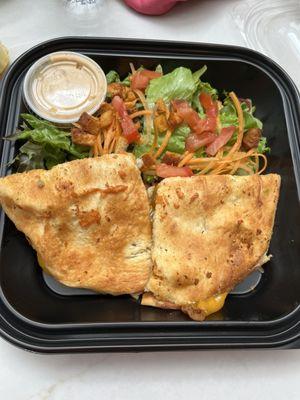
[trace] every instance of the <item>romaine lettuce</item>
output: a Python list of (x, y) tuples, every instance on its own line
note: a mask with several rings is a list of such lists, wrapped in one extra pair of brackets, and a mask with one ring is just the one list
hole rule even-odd
[[(222, 126), (224, 127), (232, 125), (238, 126), (238, 119), (235, 107), (234, 106), (229, 98), (224, 99), (224, 105), (220, 112), (220, 121)], [(244, 121), (244, 129), (247, 130), (251, 128), (257, 128), (262, 129), (263, 125), (262, 122), (253, 115), (255, 109), (253, 106), (250, 111), (246, 103), (242, 102), (241, 107), (243, 111)]]
[(47, 121), (42, 120), (30, 114), (21, 114), (22, 117), (25, 122), (22, 126), (23, 130), (17, 132), (16, 134), (6, 138), (9, 140), (26, 140), (26, 143), (20, 147), (19, 152), (14, 161), (18, 164), (18, 171), (40, 168), (44, 168), (49, 169), (58, 164), (73, 159), (80, 159), (88, 156), (88, 151), (85, 147), (74, 145), (71, 140), (69, 133), (59, 128)]
[[(165, 151), (175, 152), (179, 154), (183, 154), (185, 150), (185, 142), (186, 138), (190, 132), (190, 127), (183, 125), (175, 129), (169, 141)], [(151, 143), (147, 144), (139, 144), (135, 145), (133, 152), (137, 158), (141, 157), (142, 155), (146, 153), (150, 150), (153, 139), (153, 133)], [(158, 137), (158, 144), (160, 145), (164, 138), (163, 134)]]
[(172, 72), (155, 79), (151, 80), (146, 90), (146, 96), (149, 106), (152, 107), (157, 100), (161, 98), (168, 104), (173, 100), (176, 99), (191, 101), (193, 94), (197, 88), (197, 84), (190, 69), (183, 67), (179, 67), (172, 71)]

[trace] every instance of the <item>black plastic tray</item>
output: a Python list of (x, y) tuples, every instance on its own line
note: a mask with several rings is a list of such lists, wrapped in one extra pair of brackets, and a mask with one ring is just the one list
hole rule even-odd
[[(278, 172), (282, 178), (282, 187), (270, 251), (274, 256), (267, 265), (258, 285), (249, 293), (229, 296), (223, 310), (202, 323), (189, 320), (185, 315), (177, 311), (169, 311), (140, 306), (130, 296), (114, 297), (91, 294), (87, 295), (71, 293), (61, 294), (46, 282), (36, 260), (35, 254), (24, 237), (2, 213), (0, 223), (1, 254), (0, 259), (0, 329), (3, 337), (20, 347), (42, 352), (106, 351), (128, 351), (239, 347), (300, 347), (300, 240), (299, 175), (300, 170), (299, 143), (300, 122), (299, 95), (292, 81), (281, 68), (265, 56), (244, 48), (223, 45), (94, 38), (62, 38), (43, 43), (33, 48), (20, 57), (10, 68), (2, 85), (0, 101), (0, 133), (4, 136), (14, 132), (19, 123), (19, 113), (26, 110), (22, 100), (22, 83), (26, 72), (32, 63), (48, 53), (61, 50), (79, 51), (99, 62), (105, 71), (116, 68), (122, 76), (127, 74), (129, 62), (151, 68), (160, 62), (166, 71), (181, 65), (196, 69), (205, 64), (209, 67), (205, 78), (219, 89), (234, 90), (239, 96), (252, 98), (257, 107), (257, 115), (264, 123), (264, 132), (272, 149), (269, 159), (268, 172)], [(1, 141), (1, 176), (9, 173), (7, 162), (12, 159), (15, 149), (11, 142)]]

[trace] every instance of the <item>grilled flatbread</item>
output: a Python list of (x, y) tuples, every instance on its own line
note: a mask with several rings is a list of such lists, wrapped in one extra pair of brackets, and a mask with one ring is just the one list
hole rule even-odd
[(227, 293), (256, 268), (268, 260), (267, 252), (272, 233), (280, 185), (280, 176), (273, 174), (268, 175), (236, 176), (225, 175), (205, 176), (196, 176), (189, 178), (165, 178), (158, 186), (156, 194), (153, 235), (153, 247), (152, 256), (154, 265), (152, 274), (145, 289), (151, 293), (143, 298), (142, 305), (171, 304), (178, 306), (195, 320), (203, 320), (208, 313), (222, 307)]
[(33, 247), (37, 251), (40, 262), (45, 269), (58, 280), (67, 286), (88, 288), (100, 292), (116, 295), (142, 292), (149, 277), (151, 266), (151, 229), (149, 217), (149, 209), (146, 191), (133, 157), (128, 154), (114, 154), (95, 158), (89, 158), (61, 164), (48, 171), (42, 170), (33, 170), (26, 173), (16, 174), (0, 179), (0, 201), (4, 210), (20, 231), (24, 232)]

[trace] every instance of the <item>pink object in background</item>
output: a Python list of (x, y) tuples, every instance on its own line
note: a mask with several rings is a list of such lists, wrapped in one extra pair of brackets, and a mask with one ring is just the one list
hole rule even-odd
[(163, 14), (167, 12), (177, 3), (181, 1), (188, 1), (186, 0), (125, 0), (126, 4), (134, 9), (138, 12), (145, 14), (152, 15), (159, 15)]

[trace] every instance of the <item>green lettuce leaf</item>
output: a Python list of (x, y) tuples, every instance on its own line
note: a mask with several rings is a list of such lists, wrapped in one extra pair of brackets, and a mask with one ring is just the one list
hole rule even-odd
[(53, 146), (49, 145), (44, 145), (43, 147), (42, 145), (43, 151), (43, 156), (46, 168), (46, 169), (50, 169), (52, 168), (56, 165), (62, 163), (66, 161), (66, 157), (65, 153), (61, 150)]
[(198, 70), (193, 73), (193, 78), (196, 84), (197, 84), (200, 79), (201, 76), (206, 72), (207, 68), (207, 66), (205, 65), (200, 69)]
[[(232, 125), (237, 126), (238, 124), (238, 119), (236, 111), (234, 106), (232, 103), (230, 98), (226, 98), (224, 101), (224, 105), (220, 112), (220, 121), (222, 126), (224, 127)], [(262, 122), (253, 115), (255, 109), (253, 106), (250, 111), (246, 103), (242, 103), (241, 106), (243, 111), (244, 121), (244, 127), (245, 131), (251, 128), (258, 128), (262, 130), (263, 126)]]
[(269, 153), (271, 152), (271, 148), (267, 146), (267, 138), (262, 136), (260, 139), (257, 150), (258, 150), (259, 153)]
[(179, 67), (174, 70), (170, 73), (158, 78), (151, 80), (146, 90), (146, 95), (149, 106), (153, 106), (156, 101), (161, 97), (168, 105), (171, 100), (178, 99), (184, 100), (191, 101), (193, 94), (197, 90), (197, 85), (190, 69), (183, 67)]
[(199, 98), (200, 92), (198, 89), (194, 94), (192, 98), (192, 102), (191, 104), (193, 109), (195, 109), (201, 118), (203, 118), (205, 117), (205, 113), (203, 108), (201, 104)]
[(24, 140), (27, 142), (21, 146), (17, 155), (14, 160), (19, 172), (31, 169), (42, 168), (50, 169), (57, 164), (74, 159), (80, 159), (88, 156), (88, 149), (82, 146), (74, 145), (71, 140), (70, 133), (59, 128), (47, 121), (42, 120), (30, 114), (21, 114), (22, 117), (25, 122), (22, 126), (23, 130), (19, 131), (15, 134), (5, 139), (11, 140)]
[[(244, 124), (245, 130), (247, 130), (251, 128), (257, 128), (262, 129), (263, 127), (263, 125), (261, 121), (255, 117), (254, 116), (253, 114), (246, 109), (242, 107), (243, 111), (244, 120)], [(242, 105), (243, 107), (243, 104)]]
[[(176, 128), (173, 133), (171, 137), (165, 150), (162, 155), (163, 156), (166, 151), (174, 152), (179, 154), (183, 154), (185, 150), (185, 142), (186, 138), (190, 132), (190, 127), (183, 125)], [(152, 139), (149, 144), (139, 144), (135, 145), (133, 152), (136, 157), (139, 158), (150, 150), (153, 139), (153, 133), (152, 135)], [(163, 141), (164, 137), (163, 135), (158, 137), (158, 142), (159, 146)]]
[(204, 92), (205, 92), (211, 95), (214, 101), (218, 99), (218, 93), (217, 89), (213, 88), (208, 82), (204, 82), (200, 81), (198, 85), (198, 89), (199, 93)]
[(112, 70), (110, 71), (106, 74), (107, 85), (108, 84), (110, 84), (116, 82), (120, 82), (120, 78), (118, 73), (116, 71)]
[(231, 101), (227, 102), (225, 100), (223, 108), (221, 109), (219, 114), (220, 120), (222, 127), (232, 126), (237, 126), (238, 124), (238, 119), (236, 111), (234, 106)]
[[(53, 131), (51, 132), (56, 132), (59, 134), (65, 131), (63, 131), (48, 121), (40, 119), (31, 114), (28, 114), (24, 113), (20, 115), (25, 123), (23, 126), (25, 130), (30, 128), (27, 127), (29, 126), (34, 129), (50, 129)], [(66, 131), (65, 134), (69, 134)]]
[(37, 144), (28, 141), (20, 147), (18, 155), (14, 159), (10, 164), (15, 164), (17, 168), (17, 172), (22, 172), (27, 171), (33, 169), (45, 169), (43, 151), (43, 147)]
[(77, 147), (72, 143), (68, 132), (66, 132), (58, 128), (54, 125), (46, 121), (37, 118), (30, 114), (21, 114), (21, 116), (33, 129), (28, 128), (28, 127), (24, 130), (19, 132), (13, 138), (16, 140), (29, 140), (34, 143), (42, 145), (49, 145), (55, 148), (66, 151), (73, 156), (77, 158), (83, 158), (86, 156), (83, 152), (79, 151)]
[(126, 86), (130, 87), (131, 81), (130, 79), (131, 75), (130, 73), (123, 81), (120, 82), (125, 86)]
[(171, 152), (180, 153), (178, 154), (183, 154), (185, 150), (185, 141), (190, 132), (190, 128), (186, 125), (182, 125), (182, 126), (177, 127), (174, 131), (168, 143), (167, 150)]

